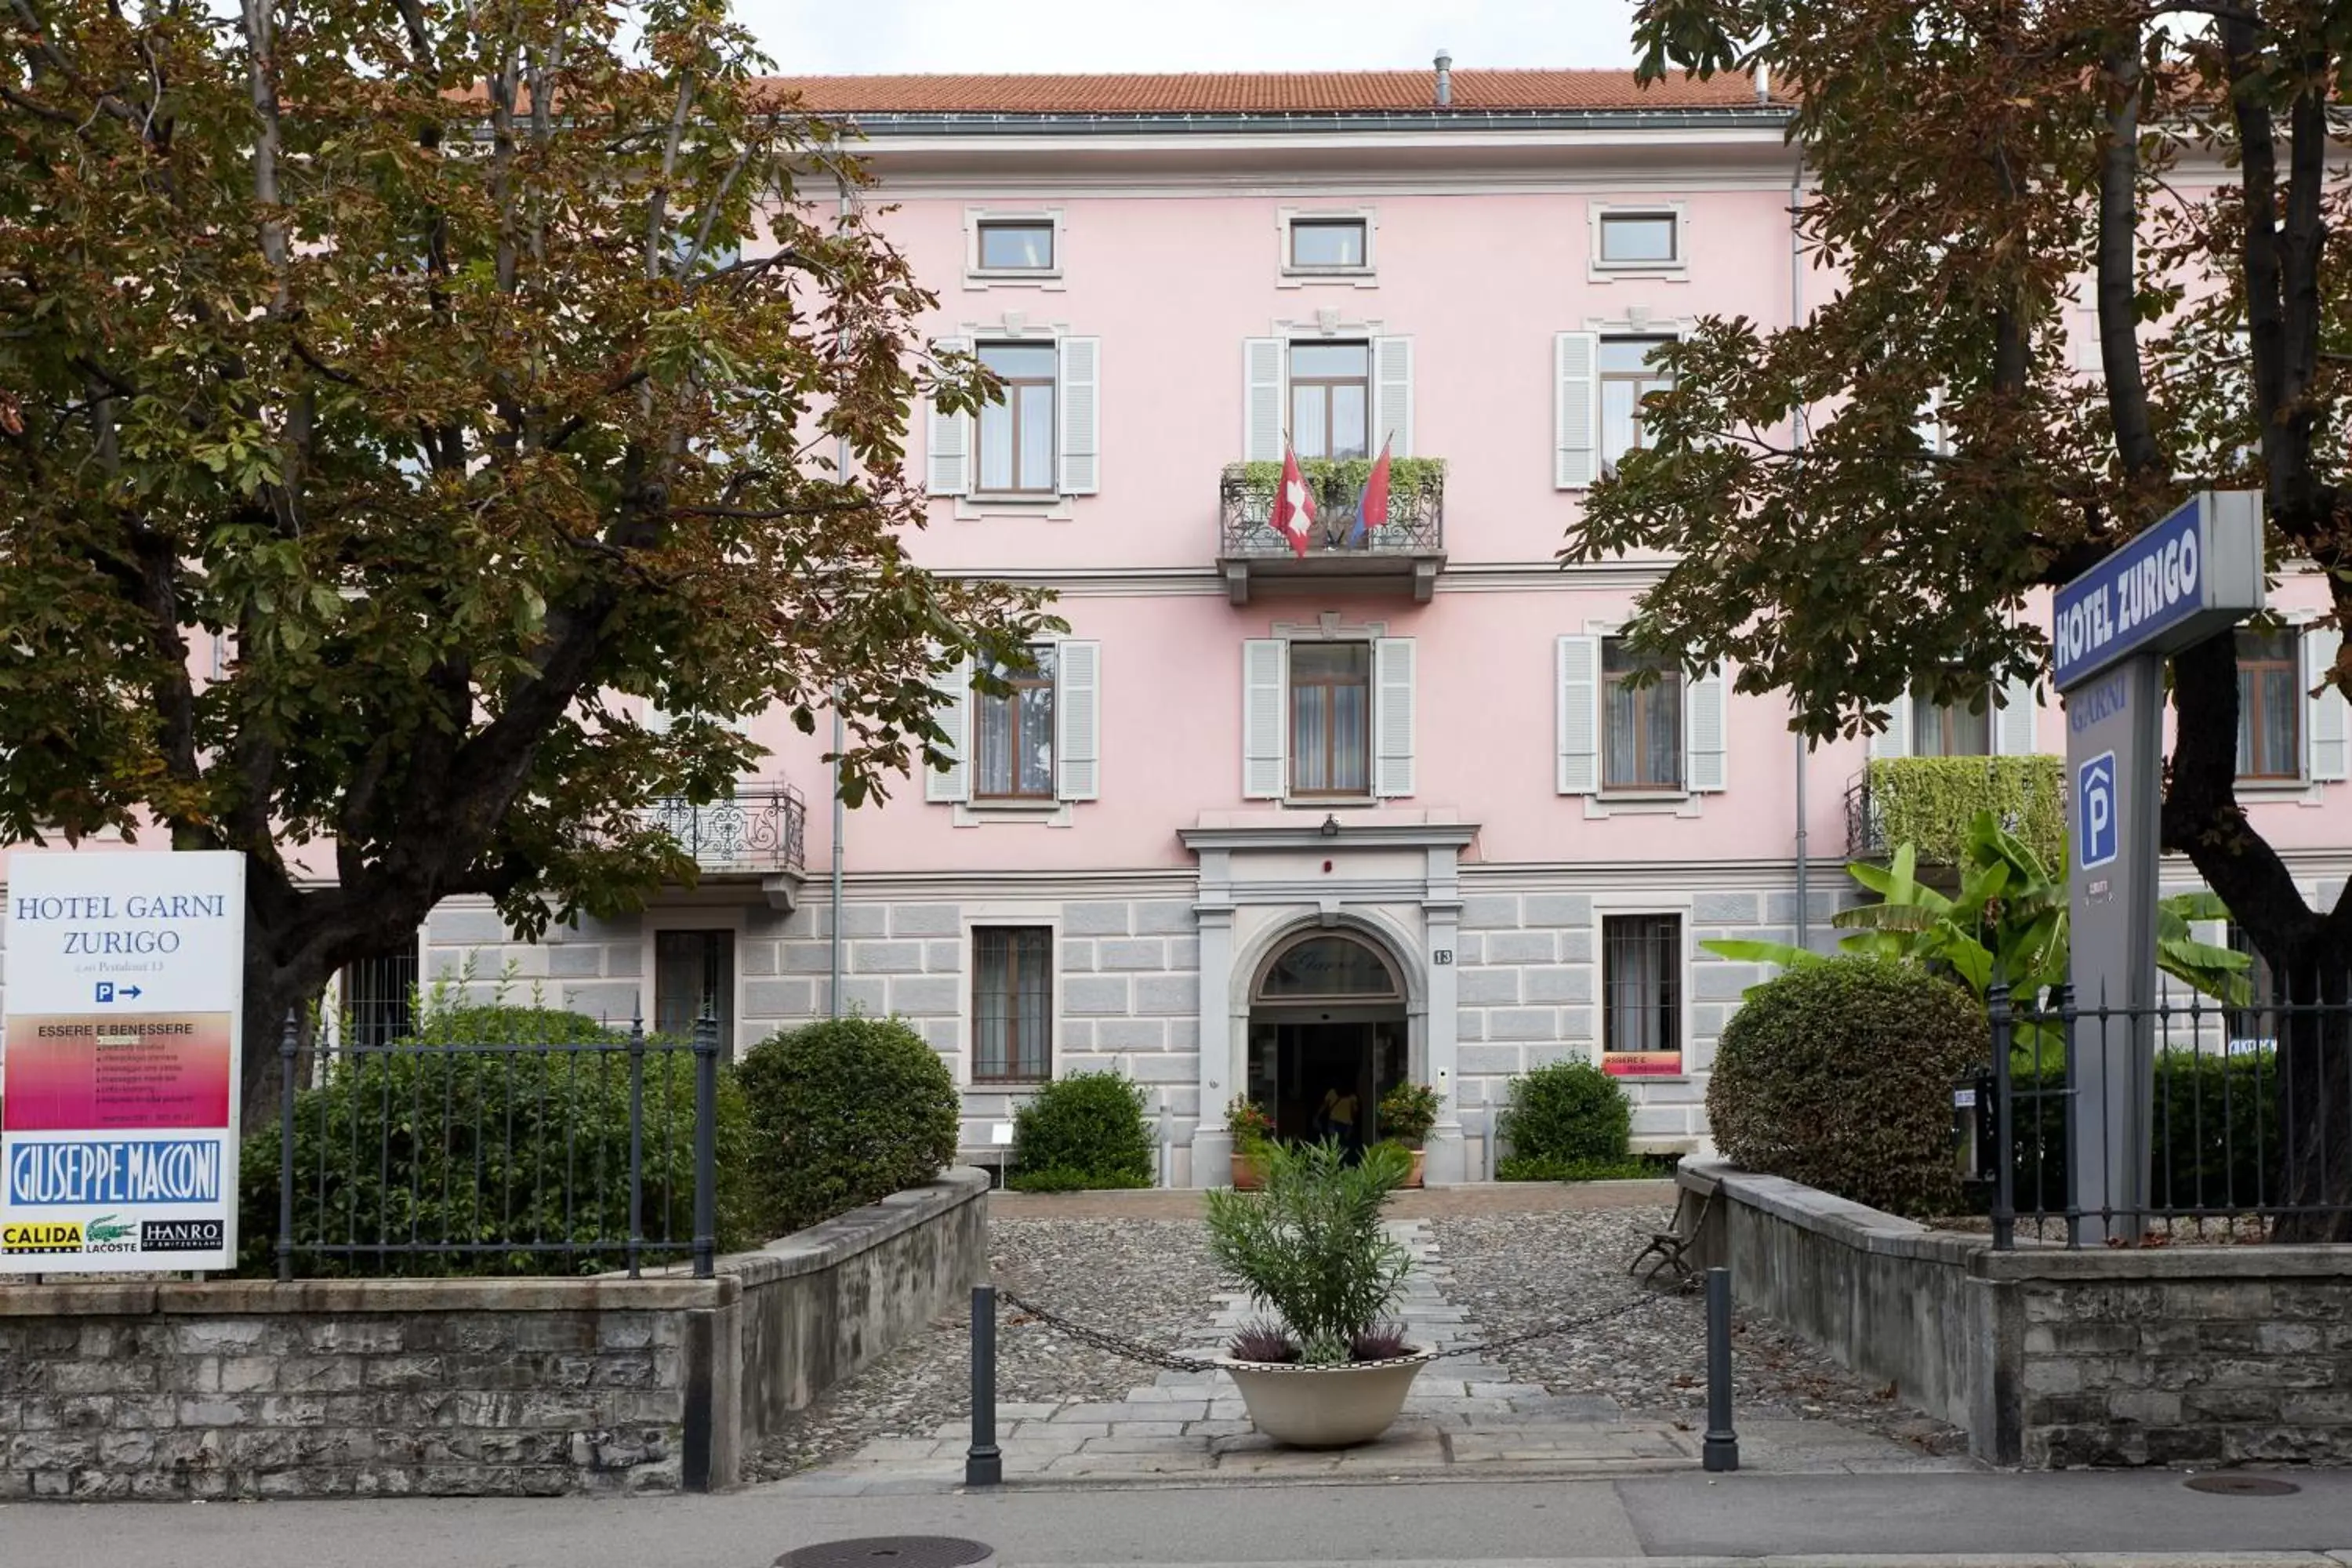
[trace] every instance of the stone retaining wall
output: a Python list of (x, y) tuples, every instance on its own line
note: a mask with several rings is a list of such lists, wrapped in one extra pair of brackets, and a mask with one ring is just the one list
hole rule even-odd
[(1739, 1300), (1803, 1333), (1851, 1370), (1895, 1384), (1904, 1401), (1969, 1429), (1972, 1454), (1990, 1462), (2046, 1468), (2281, 1461), (2352, 1463), (2352, 1247), (2183, 1247), (2073, 1251), (2039, 1246), (1995, 1253), (1986, 1237), (1938, 1232), (1780, 1178), (1741, 1173), (1719, 1163), (1685, 1161), (1679, 1179), (1693, 1194), (1713, 1194), (1696, 1258), (1729, 1266)]
[(658, 1492), (725, 1489), (739, 1478), (741, 1454), (781, 1417), (898, 1342), (965, 1291), (985, 1263), (985, 1175), (958, 1169), (936, 1183), (722, 1263), (717, 1279), (139, 1282), (76, 1281), (0, 1286), (0, 1500)]

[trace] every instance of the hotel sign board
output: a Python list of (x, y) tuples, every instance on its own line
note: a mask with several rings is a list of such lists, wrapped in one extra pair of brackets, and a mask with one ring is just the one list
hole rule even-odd
[(44, 853), (18, 849), (8, 857), (6, 891), (8, 978), (0, 1021), (0, 1275), (227, 1269), (236, 1264), (245, 859), (238, 852)]

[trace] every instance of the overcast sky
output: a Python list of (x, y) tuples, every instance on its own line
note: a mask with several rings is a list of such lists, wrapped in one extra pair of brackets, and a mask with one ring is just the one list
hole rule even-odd
[(1442, 45), (1461, 67), (1629, 67), (1632, 0), (736, 0), (736, 8), (784, 74), (900, 72), (1247, 71), (1330, 68), (1423, 68)]

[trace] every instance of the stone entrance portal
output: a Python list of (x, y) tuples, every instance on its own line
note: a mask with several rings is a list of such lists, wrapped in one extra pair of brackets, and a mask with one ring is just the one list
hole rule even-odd
[(1369, 939), (1350, 932), (1308, 931), (1271, 954), (1254, 986), (1249, 1026), (1246, 1094), (1275, 1121), (1278, 1136), (1297, 1141), (1337, 1135), (1358, 1144), (1379, 1138), (1377, 1109), (1380, 1097), (1407, 1079), (1410, 1051), (1404, 994), (1391, 959)]

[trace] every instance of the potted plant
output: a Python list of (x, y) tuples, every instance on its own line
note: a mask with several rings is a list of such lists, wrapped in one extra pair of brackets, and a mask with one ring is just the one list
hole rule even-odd
[(1214, 1258), (1272, 1318), (1239, 1333), (1219, 1363), (1233, 1378), (1257, 1428), (1276, 1441), (1300, 1447), (1341, 1447), (1374, 1440), (1394, 1422), (1416, 1373), (1433, 1356), (1406, 1343), (1402, 1329), (1385, 1321), (1413, 1264), (1410, 1253), (1389, 1236), (1381, 1218), (1382, 1203), (1410, 1172), (1409, 1154), (1387, 1144), (1373, 1145), (1355, 1163), (1337, 1140), (1300, 1146), (1262, 1145), (1260, 1194), (1213, 1191), (1208, 1195), (1208, 1228)]
[(1412, 1164), (1404, 1186), (1417, 1188), (1423, 1185), (1426, 1140), (1436, 1122), (1443, 1098), (1433, 1086), (1407, 1081), (1399, 1084), (1380, 1100), (1378, 1110), (1381, 1138), (1394, 1142), (1409, 1152)]
[(1246, 1097), (1235, 1097), (1227, 1107), (1227, 1125), (1232, 1137), (1231, 1184), (1237, 1190), (1249, 1191), (1259, 1189), (1264, 1150), (1275, 1142), (1275, 1124), (1265, 1112)]

